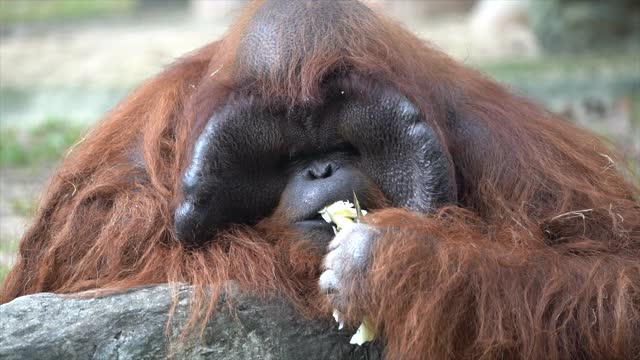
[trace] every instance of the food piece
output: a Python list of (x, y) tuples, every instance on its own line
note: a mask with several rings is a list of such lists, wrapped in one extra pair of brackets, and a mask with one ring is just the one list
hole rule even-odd
[(375, 332), (370, 325), (369, 321), (365, 318), (355, 333), (350, 340), (350, 343), (353, 344), (361, 345), (367, 342), (373, 341), (375, 337)]
[(344, 323), (341, 319), (341, 315), (339, 311), (336, 309), (334, 309), (333, 312), (333, 316), (336, 322), (339, 324), (338, 329), (340, 330), (343, 328), (344, 324)]
[[(348, 201), (338, 201), (326, 207), (319, 212), (326, 222), (335, 224), (335, 228), (338, 232), (351, 226), (359, 218), (358, 209), (354, 205), (354, 204)], [(366, 215), (366, 210), (361, 210), (361, 216)]]

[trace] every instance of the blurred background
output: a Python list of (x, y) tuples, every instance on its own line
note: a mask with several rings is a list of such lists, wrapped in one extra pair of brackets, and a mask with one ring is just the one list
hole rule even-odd
[[(0, 282), (13, 262), (18, 241), (35, 209), (39, 195), (56, 165), (71, 145), (108, 110), (146, 78), (160, 71), (179, 56), (220, 37), (245, 1), (215, 0), (0, 0)], [(594, 130), (617, 146), (624, 155), (628, 166), (637, 171), (640, 161), (640, 0), (372, 0), (373, 5), (398, 19), (420, 36), (467, 65), (481, 70), (520, 93), (524, 93), (570, 119)]]

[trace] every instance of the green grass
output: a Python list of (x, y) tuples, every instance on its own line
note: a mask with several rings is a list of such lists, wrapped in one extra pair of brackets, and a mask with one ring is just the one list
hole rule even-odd
[[(70, 147), (79, 141), (86, 130), (88, 125), (81, 125), (76, 121), (60, 117), (50, 117), (30, 128), (14, 127), (7, 127), (5, 123), (0, 130), (0, 169), (13, 168), (35, 168), (41, 165), (47, 166), (54, 162), (60, 161), (64, 156)], [(16, 197), (8, 199), (8, 204), (12, 212), (17, 215), (27, 217), (32, 216), (37, 205), (37, 199), (33, 197)], [(16, 253), (19, 241), (15, 239), (0, 239), (0, 255), (12, 255)], [(4, 281), (11, 268), (7, 263), (0, 263), (0, 284)]]
[(63, 20), (79, 19), (81, 18), (130, 13), (135, 7), (138, 0), (2, 0), (0, 3), (0, 23), (5, 24), (9, 24)]
[(11, 267), (4, 265), (0, 265), (0, 284), (2, 284), (11, 269)]
[(631, 119), (633, 124), (635, 128), (640, 128), (640, 90), (631, 93), (630, 97), (631, 101)]
[(490, 63), (481, 63), (475, 64), (476, 68), (493, 78), (528, 95), (541, 98), (544, 102), (551, 101), (557, 97), (579, 97), (585, 94), (597, 93), (623, 96), (637, 88), (640, 81), (640, 66), (637, 61), (640, 54), (640, 47), (626, 48), (615, 54), (607, 54), (595, 53), (579, 57), (567, 55), (550, 55), (542, 58), (509, 60)]
[(18, 197), (9, 199), (9, 205), (13, 214), (24, 217), (29, 217), (33, 216), (37, 208), (38, 202), (36, 197), (31, 198)]
[[(19, 244), (19, 239), (12, 239), (8, 240), (4, 239), (0, 241), (0, 255), (9, 255), (17, 253), (18, 248)], [(8, 264), (0, 263), (0, 283), (1, 285), (4, 281), (11, 268)]]
[(68, 148), (77, 142), (85, 131), (86, 127), (62, 118), (54, 117), (47, 119), (39, 125), (29, 129), (25, 129), (14, 127), (3, 127), (0, 131), (0, 168), (13, 167), (25, 167), (42, 165), (58, 161), (62, 158)]
[(616, 53), (611, 53), (595, 52), (581, 56), (577, 56), (570, 54), (549, 54), (543, 57), (537, 58), (519, 58), (512, 60), (507, 60), (503, 59), (496, 62), (488, 62), (473, 64), (474, 66), (495, 76), (515, 77), (520, 76), (526, 76), (530, 74), (559, 74), (564, 75), (568, 74), (585, 73), (591, 74), (596, 73), (601, 73), (604, 75), (609, 75), (630, 72), (637, 76), (640, 69), (637, 58), (640, 54), (640, 46), (634, 46), (625, 48)]

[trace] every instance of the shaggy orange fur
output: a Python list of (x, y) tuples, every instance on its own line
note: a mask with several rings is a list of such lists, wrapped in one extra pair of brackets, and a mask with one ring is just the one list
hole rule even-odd
[[(464, 67), (385, 17), (372, 11), (344, 14), (339, 33), (310, 37), (274, 69), (261, 73), (247, 71), (236, 59), (239, 42), (249, 21), (262, 2), (251, 4), (223, 39), (187, 55), (128, 96), (73, 149), (51, 181), (33, 224), (22, 238), (19, 259), (2, 288), (0, 303), (41, 291), (69, 293), (90, 289), (124, 289), (139, 285), (164, 282), (191, 283), (195, 288), (194, 303), (212, 314), (215, 297), (228, 280), (265, 295), (285, 295), (308, 316), (330, 316), (317, 285), (321, 258), (296, 234), (280, 224), (276, 216), (253, 227), (238, 226), (223, 233), (201, 249), (186, 249), (176, 240), (172, 223), (174, 210), (180, 196), (180, 181), (195, 138), (212, 112), (237, 91), (250, 89), (253, 94), (285, 106), (303, 101), (318, 101), (322, 79), (336, 68), (348, 68), (392, 85), (419, 107), (428, 123), (436, 130), (456, 171), (459, 204), (425, 216), (398, 209), (383, 209), (368, 216), (368, 222), (385, 230), (374, 254), (374, 261), (353, 306), (371, 316), (391, 359), (496, 359), (632, 359), (640, 354), (640, 190), (626, 180), (610, 162), (617, 157), (599, 138), (557, 117), (525, 99), (512, 94), (478, 72)], [(449, 120), (452, 111), (470, 125), (465, 131), (456, 131)], [(354, 320), (363, 314), (349, 313)]]

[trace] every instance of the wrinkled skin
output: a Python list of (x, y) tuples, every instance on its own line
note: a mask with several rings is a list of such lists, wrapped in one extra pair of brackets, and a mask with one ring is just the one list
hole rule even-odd
[(212, 116), (195, 144), (192, 160), (183, 177), (184, 199), (176, 211), (175, 221), (179, 239), (189, 246), (201, 245), (227, 224), (254, 223), (279, 208), (291, 225), (301, 229), (303, 233), (324, 233), (325, 246), (333, 234), (331, 227), (319, 218), (318, 211), (337, 200), (352, 200), (355, 193), (364, 208), (371, 209), (386, 204), (426, 212), (456, 199), (449, 166), (436, 133), (428, 126), (415, 106), (394, 89), (351, 74), (339, 74), (329, 80), (323, 91), (326, 99), (318, 105), (294, 108), (284, 113), (269, 111), (257, 99), (229, 104)]

